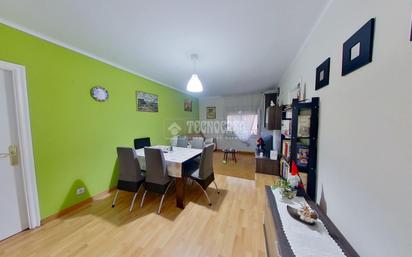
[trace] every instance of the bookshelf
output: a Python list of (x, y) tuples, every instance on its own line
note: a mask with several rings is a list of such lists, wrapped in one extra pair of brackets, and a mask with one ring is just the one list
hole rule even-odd
[(316, 194), (316, 184), (317, 177), (316, 173), (317, 155), (318, 127), (319, 103), (319, 98), (315, 97), (309, 102), (300, 102), (296, 99), (294, 99), (291, 105), (283, 106), (282, 109), (282, 119), (281, 142), (280, 175), (282, 178), (287, 179), (290, 169), (292, 161), (296, 163), (300, 173), (307, 176), (306, 189), (307, 193), (311, 199), (315, 200)]

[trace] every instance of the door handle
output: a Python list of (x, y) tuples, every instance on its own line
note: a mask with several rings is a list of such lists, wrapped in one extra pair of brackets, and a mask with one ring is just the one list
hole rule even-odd
[(9, 152), (7, 153), (0, 153), (0, 158), (5, 158), (9, 157), (10, 161), (10, 164), (13, 166), (17, 165), (18, 163), (17, 145), (10, 145), (8, 149)]

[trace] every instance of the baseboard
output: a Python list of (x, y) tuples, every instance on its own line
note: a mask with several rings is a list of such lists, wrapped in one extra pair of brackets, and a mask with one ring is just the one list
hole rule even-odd
[(82, 207), (92, 203), (94, 200), (100, 198), (105, 195), (109, 193), (110, 193), (116, 189), (116, 187), (106, 190), (88, 198), (76, 204), (66, 208), (41, 220), (41, 225), (43, 225), (61, 217), (76, 210), (81, 208)]
[[(255, 155), (255, 153), (254, 152), (242, 151), (236, 151), (236, 153), (250, 155)], [(216, 149), (216, 151), (221, 152), (223, 152), (223, 149)]]

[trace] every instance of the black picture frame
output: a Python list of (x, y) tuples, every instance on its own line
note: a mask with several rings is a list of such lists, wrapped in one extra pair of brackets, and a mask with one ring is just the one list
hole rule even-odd
[(410, 34), (410, 40), (412, 43), (412, 14), (411, 16), (411, 21)]
[(316, 72), (316, 78), (315, 89), (318, 90), (328, 85), (329, 85), (330, 71), (330, 64), (331, 58), (327, 58), (322, 64), (317, 67)]
[[(372, 62), (373, 53), (373, 49), (375, 26), (375, 18), (373, 18), (364, 25), (351, 37), (343, 44), (343, 49), (342, 72), (342, 77)], [(360, 53), (356, 57), (352, 57), (352, 52), (356, 47)]]

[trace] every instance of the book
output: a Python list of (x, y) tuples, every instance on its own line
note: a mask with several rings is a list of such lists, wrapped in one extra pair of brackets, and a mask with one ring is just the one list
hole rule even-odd
[(311, 116), (309, 115), (302, 115), (298, 116), (298, 125), (297, 136), (300, 137), (309, 137), (310, 135), (310, 120)]
[(281, 134), (285, 136), (286, 137), (290, 137), (291, 135), (291, 120), (282, 120), (281, 129)]
[(297, 166), (306, 168), (308, 166), (309, 158), (309, 147), (306, 145), (301, 144), (297, 144), (297, 157), (296, 162)]
[(284, 140), (282, 144), (282, 156), (286, 159), (290, 157), (290, 151), (291, 141), (289, 140)]
[(284, 160), (282, 160), (281, 165), (281, 174), (283, 178), (287, 179), (289, 175), (290, 170), (290, 166), (288, 162)]

